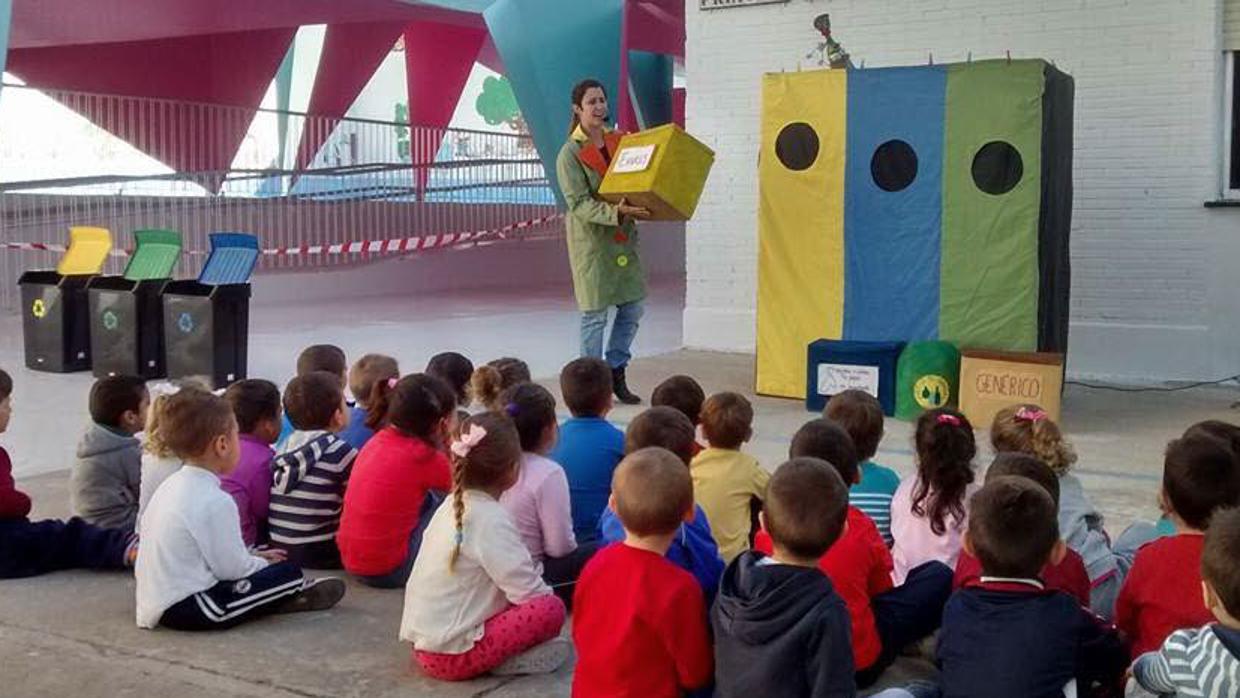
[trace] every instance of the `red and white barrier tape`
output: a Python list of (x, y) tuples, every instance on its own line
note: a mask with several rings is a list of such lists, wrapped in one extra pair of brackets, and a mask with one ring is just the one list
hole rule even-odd
[[(323, 245), (309, 245), (291, 246), (263, 249), (261, 253), (265, 256), (305, 256), (351, 254), (395, 254), (430, 250), (445, 247), (486, 242), (489, 238), (508, 239), (510, 233), (527, 230), (562, 219), (565, 214), (558, 213), (492, 229), (455, 233), (433, 233), (425, 235), (396, 239), (347, 242)], [(68, 248), (64, 245), (32, 242), (0, 242), (0, 249), (27, 251), (65, 252)], [(132, 252), (128, 250), (112, 249), (110, 256), (129, 256)], [(203, 255), (208, 253), (202, 250), (186, 250), (183, 255)]]

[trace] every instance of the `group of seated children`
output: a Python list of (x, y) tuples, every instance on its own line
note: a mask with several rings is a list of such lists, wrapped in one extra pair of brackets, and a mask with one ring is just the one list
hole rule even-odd
[[(531, 380), (527, 364), (507, 357), (476, 368), (461, 354), (438, 354), (421, 374), (401, 376), (394, 358), (367, 354), (348, 369), (338, 347), (307, 348), (283, 394), (268, 380), (241, 380), (218, 396), (192, 382), (157, 389), (153, 404), (142, 380), (102, 378), (91, 391), (91, 421), (70, 480), (75, 519), (28, 522), (30, 503), (13, 485), (7, 453), (0, 449), (0, 576), (17, 577), (73, 567), (136, 568), (138, 625), (193, 630), (226, 628), (265, 614), (331, 608), (346, 592), (343, 580), (306, 578), (300, 568), (340, 568), (371, 587), (405, 589), (400, 632), (422, 672), (443, 680), (555, 670), (577, 648), (574, 696), (844, 696), (874, 685), (902, 652), (937, 633), (933, 652), (940, 680), (891, 690), (903, 696), (1116, 695), (1130, 670), (1135, 691), (1224, 696), (1240, 687), (1240, 426), (1203, 421), (1167, 446), (1159, 498), (1171, 536), (1137, 524), (1112, 544), (1072, 467), (1076, 457), (1053, 420), (1033, 404), (1001, 410), (988, 430), (997, 457), (978, 482), (974, 428), (963, 414), (948, 408), (926, 411), (914, 425), (915, 473), (907, 479), (874, 462), (885, 422), (878, 400), (860, 391), (844, 391), (792, 436), (788, 460), (770, 473), (742, 449), (753, 433), (753, 407), (739, 393), (706, 394), (693, 378), (675, 375), (655, 389), (651, 406), (621, 430), (607, 420), (614, 398), (611, 370), (596, 358), (571, 361), (560, 373), (560, 390), (570, 418), (559, 422), (555, 396)], [(0, 432), (8, 424), (12, 380), (0, 371)], [(568, 611), (573, 614), (572, 643), (560, 636)]]

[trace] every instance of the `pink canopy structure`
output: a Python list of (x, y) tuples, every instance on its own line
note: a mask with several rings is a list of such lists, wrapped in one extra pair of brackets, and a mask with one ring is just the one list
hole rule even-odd
[[(12, 0), (6, 70), (37, 88), (225, 105), (237, 108), (226, 124), (203, 125), (182, 108), (155, 110), (143, 115), (140, 127), (116, 114), (96, 113), (78, 101), (68, 104), (96, 123), (176, 170), (226, 172), (300, 25), (326, 24), (325, 42), (307, 110), (311, 115), (342, 119), (399, 37), (405, 41), (411, 123), (434, 129), (446, 129), (475, 61), (501, 71), (508, 61), (504, 48), (520, 53), (508, 35), (502, 41), (482, 14), (504, 0), (95, 0)], [(665, 81), (647, 79), (651, 56), (684, 56), (684, 2), (678, 0), (536, 0), (538, 15), (553, 25), (539, 49), (561, 61), (580, 60), (557, 50), (557, 30), (566, 46), (581, 39), (571, 22), (557, 22), (556, 7), (571, 15), (579, 7), (596, 3), (617, 9), (598, 42), (611, 57), (606, 64), (584, 59), (578, 68), (618, 86), (619, 124), (633, 129), (640, 121), (633, 102), (665, 100), (674, 112), (675, 99)], [(536, 88), (542, 68), (507, 71), (524, 112), (546, 161), (549, 120), (537, 116), (552, 107), (553, 96)], [(294, 158), (298, 170), (308, 166), (330, 134), (330, 129), (306, 129)], [(415, 163), (431, 161), (440, 144), (431, 141), (411, 144)], [(194, 147), (169, 150), (167, 143), (188, 143)], [(531, 66), (523, 57), (513, 56), (518, 65)], [(193, 139), (194, 131), (211, 134)], [(608, 40), (618, 30), (619, 41)]]

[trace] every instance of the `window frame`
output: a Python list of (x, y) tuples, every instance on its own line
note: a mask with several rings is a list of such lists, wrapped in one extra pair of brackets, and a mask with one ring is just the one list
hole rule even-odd
[(1227, 201), (1240, 201), (1240, 182), (1233, 188), (1232, 183), (1232, 173), (1234, 168), (1240, 168), (1240, 162), (1236, 162), (1233, 140), (1238, 130), (1237, 123), (1240, 118), (1240, 113), (1237, 109), (1237, 103), (1240, 99), (1237, 89), (1238, 69), (1240, 69), (1240, 51), (1230, 50), (1224, 53), (1224, 82), (1222, 112), (1222, 165), (1220, 173), (1220, 188), (1223, 199)]

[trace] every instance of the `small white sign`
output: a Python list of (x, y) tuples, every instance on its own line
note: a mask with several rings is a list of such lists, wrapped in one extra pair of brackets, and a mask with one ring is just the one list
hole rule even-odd
[(655, 144), (640, 146), (634, 146), (621, 149), (617, 155), (613, 172), (622, 174), (642, 172), (650, 166), (656, 148)]
[(700, 0), (699, 9), (704, 10), (724, 9), (737, 7), (770, 4), (785, 4), (790, 0)]
[(867, 366), (823, 363), (818, 365), (818, 394), (829, 396), (836, 395), (846, 390), (855, 389), (864, 391), (877, 398), (879, 385), (879, 368), (875, 366)]

